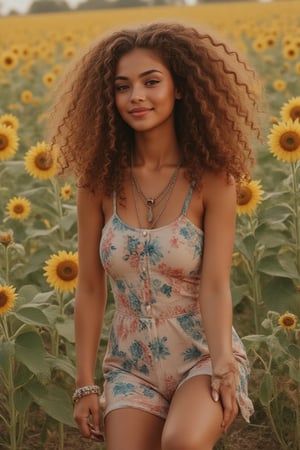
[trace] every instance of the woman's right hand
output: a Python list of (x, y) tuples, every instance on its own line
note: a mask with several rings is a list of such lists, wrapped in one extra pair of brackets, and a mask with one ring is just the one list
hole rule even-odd
[(99, 396), (96, 394), (91, 394), (81, 398), (75, 403), (74, 408), (73, 416), (76, 423), (81, 434), (86, 438), (88, 438), (98, 442), (104, 442), (104, 438), (103, 431), (100, 427), (101, 419), (100, 407), (99, 400)]

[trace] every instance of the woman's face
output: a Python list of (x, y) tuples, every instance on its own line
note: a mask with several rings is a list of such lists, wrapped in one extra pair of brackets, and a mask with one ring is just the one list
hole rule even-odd
[(181, 98), (176, 89), (170, 72), (156, 52), (148, 49), (136, 48), (120, 58), (116, 68), (115, 79), (115, 101), (117, 109), (125, 122), (137, 132), (147, 132), (160, 127), (168, 125), (174, 127), (173, 119), (174, 105), (176, 99)]

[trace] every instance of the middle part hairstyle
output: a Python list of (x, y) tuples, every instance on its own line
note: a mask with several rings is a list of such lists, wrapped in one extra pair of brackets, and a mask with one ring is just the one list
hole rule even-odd
[(106, 37), (101, 37), (92, 43), (69, 69), (57, 90), (57, 95), (49, 121), (49, 140), (60, 148), (59, 167), (61, 174), (70, 171), (80, 179), (83, 184), (93, 191), (101, 190), (110, 196), (113, 190), (121, 192), (126, 168), (130, 163), (130, 158), (134, 143), (134, 132), (123, 120), (116, 109), (114, 80), (117, 64), (121, 57), (135, 48), (149, 49), (157, 53), (171, 73), (175, 85), (182, 97), (175, 103), (175, 129), (182, 153), (182, 161), (185, 168), (187, 178), (199, 182), (205, 170), (224, 171), (239, 183), (249, 173), (249, 169), (253, 161), (251, 139), (253, 134), (259, 138), (260, 133), (256, 118), (258, 109), (257, 93), (258, 89), (256, 74), (241, 58), (238, 53), (230, 48), (227, 44), (208, 33), (179, 23), (154, 23), (137, 28), (117, 31)]

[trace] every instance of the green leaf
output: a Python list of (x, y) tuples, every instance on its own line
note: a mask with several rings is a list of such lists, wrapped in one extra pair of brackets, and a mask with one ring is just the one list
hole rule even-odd
[(249, 287), (247, 284), (237, 285), (232, 282), (231, 283), (231, 290), (233, 307), (237, 306), (245, 297), (249, 295)]
[(294, 344), (290, 344), (288, 347), (288, 351), (292, 357), (296, 359), (298, 361), (300, 361), (300, 347)]
[(40, 292), (35, 295), (32, 299), (32, 303), (40, 304), (46, 304), (50, 298), (54, 295), (55, 291), (53, 290), (46, 292)]
[(261, 382), (260, 387), (260, 393), (259, 397), (262, 404), (262, 405), (267, 406), (271, 401), (273, 397), (273, 379), (271, 374), (269, 373), (265, 373)]
[(12, 343), (8, 342), (2, 342), (0, 346), (0, 370), (2, 369), (3, 372), (6, 379), (7, 380), (8, 380), (9, 372), (9, 366), (10, 362), (9, 361), (10, 355), (14, 355), (14, 346)]
[(15, 392), (14, 399), (15, 406), (17, 410), (20, 414), (25, 414), (25, 413), (29, 408), (32, 401), (32, 397), (31, 396), (27, 391), (22, 388), (23, 389), (19, 389)]
[(56, 369), (64, 372), (68, 374), (71, 378), (75, 379), (76, 371), (74, 364), (68, 359), (62, 356), (56, 357), (49, 355), (48, 358), (51, 369)]
[(287, 365), (289, 368), (289, 377), (295, 381), (299, 384), (300, 382), (300, 370), (299, 361), (294, 362), (292, 361), (287, 361)]
[(33, 285), (23, 285), (20, 289), (18, 295), (23, 297), (29, 302), (33, 299), (36, 294), (37, 294), (38, 290), (37, 286)]
[(275, 310), (282, 314), (290, 309), (291, 305), (295, 303), (297, 297), (297, 293), (293, 282), (291, 279), (280, 277), (276, 277), (271, 279), (268, 284), (264, 287), (262, 295), (264, 302), (270, 309)]
[(26, 387), (26, 388), (37, 404), (40, 405), (47, 414), (58, 422), (74, 427), (76, 426), (73, 417), (73, 408), (71, 400), (66, 391), (59, 386), (52, 384), (47, 385), (47, 387), (42, 386), (37, 382), (33, 382)]
[(287, 278), (294, 279), (298, 276), (296, 269), (295, 271), (295, 266), (292, 261), (288, 266), (288, 263), (283, 259), (285, 263), (285, 267), (283, 267), (275, 256), (270, 255), (260, 260), (257, 267), (257, 270), (262, 273), (277, 277), (283, 277)]
[(39, 334), (32, 332), (28, 332), (19, 335), (16, 339), (15, 344), (15, 351), (16, 359), (23, 364), (33, 373), (37, 375), (41, 375), (49, 377), (50, 375), (49, 365), (47, 364), (46, 357), (46, 350), (45, 352), (43, 341)]
[(252, 260), (256, 245), (256, 241), (253, 235), (249, 235), (244, 238), (237, 243), (238, 247), (238, 251), (244, 255), (248, 260)]
[(45, 314), (39, 309), (37, 307), (25, 306), (12, 313), (17, 318), (24, 323), (37, 326), (49, 326), (49, 322)]
[(74, 320), (71, 318), (65, 317), (63, 321), (61, 322), (56, 322), (55, 326), (60, 336), (64, 337), (66, 339), (70, 342), (74, 343), (75, 342), (74, 329)]

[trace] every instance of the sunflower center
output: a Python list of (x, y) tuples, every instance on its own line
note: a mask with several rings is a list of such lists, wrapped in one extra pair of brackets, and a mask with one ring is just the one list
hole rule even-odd
[(8, 56), (8, 57), (5, 58), (5, 64), (8, 66), (13, 64), (13, 59), (12, 58)]
[(78, 271), (78, 267), (76, 263), (73, 261), (67, 260), (59, 263), (56, 269), (57, 276), (61, 279), (65, 281), (69, 281), (73, 280), (77, 277)]
[(294, 122), (296, 119), (300, 119), (300, 105), (297, 105), (292, 108), (290, 112), (290, 116)]
[(292, 131), (288, 131), (284, 133), (283, 133), (281, 137), (280, 138), (280, 144), (282, 148), (286, 151), (291, 152), (297, 150), (300, 145), (300, 137), (296, 132)]
[(19, 204), (15, 204), (13, 208), (14, 213), (18, 214), (22, 214), (24, 211), (24, 206), (22, 204), (18, 203)]
[(242, 186), (239, 191), (237, 197), (237, 201), (238, 205), (244, 205), (248, 204), (252, 197), (252, 193), (251, 189), (245, 186)]
[(7, 136), (3, 135), (0, 135), (0, 151), (1, 151), (7, 148), (9, 142)]
[(0, 307), (4, 307), (7, 304), (8, 300), (7, 294), (4, 292), (0, 292)]
[(287, 327), (294, 325), (295, 321), (293, 317), (287, 316), (288, 317), (284, 317), (283, 320), (284, 325)]
[(3, 123), (4, 125), (9, 127), (13, 127), (13, 123), (8, 120), (5, 120)]
[(38, 154), (35, 159), (35, 164), (38, 169), (42, 171), (46, 171), (50, 169), (51, 168), (53, 164), (53, 160), (51, 156), (46, 154), (47, 153), (43, 152), (39, 154)]

